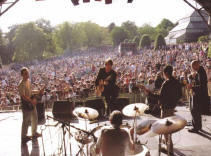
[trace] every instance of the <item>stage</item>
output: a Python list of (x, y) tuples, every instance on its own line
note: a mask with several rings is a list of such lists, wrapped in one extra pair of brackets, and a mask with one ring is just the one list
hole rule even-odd
[[(0, 156), (17, 156), (21, 155), (25, 156), (29, 155), (34, 156), (51, 156), (64, 155), (64, 150), (61, 149), (62, 143), (62, 131), (61, 124), (58, 124), (56, 127), (52, 126), (39, 126), (38, 131), (43, 134), (43, 137), (33, 141), (29, 141), (25, 146), (21, 146), (21, 138), (20, 140), (22, 116), (21, 112), (6, 112), (4, 113), (0, 113), (0, 148)], [(198, 134), (190, 133), (186, 129), (190, 127), (186, 127), (182, 130), (178, 132), (173, 134), (174, 152), (176, 156), (210, 156), (211, 150), (211, 116), (203, 116), (203, 131)], [(68, 132), (65, 134), (66, 146), (67, 155), (70, 156), (70, 150), (73, 156), (77, 155), (79, 149), (79, 145), (71, 135), (75, 134), (76, 130), (70, 128), (70, 136)], [(151, 156), (155, 156), (158, 155), (158, 136), (152, 137), (148, 137), (144, 135), (143, 136), (139, 136), (139, 140), (143, 143), (147, 142), (147, 146), (150, 151)], [(177, 107), (177, 114), (181, 116), (190, 121), (191, 117), (188, 108), (184, 107)], [(99, 125), (102, 125), (109, 122), (107, 121), (102, 121), (98, 123), (89, 124), (87, 129), (91, 129)], [(85, 125), (83, 121), (75, 122), (71, 124), (77, 127), (85, 129)], [(51, 119), (46, 119), (46, 125), (54, 125), (57, 123)], [(153, 119), (154, 117), (147, 115), (142, 117), (138, 121), (145, 119)], [(123, 121), (128, 123), (132, 125), (133, 119), (128, 119)], [(52, 116), (52, 112), (47, 112), (46, 115)], [(97, 137), (100, 132), (96, 132)], [(30, 127), (29, 129), (29, 136), (30, 134)], [(71, 146), (69, 145), (71, 141)], [(83, 151), (86, 153), (86, 150)], [(162, 154), (163, 156), (166, 154)]]

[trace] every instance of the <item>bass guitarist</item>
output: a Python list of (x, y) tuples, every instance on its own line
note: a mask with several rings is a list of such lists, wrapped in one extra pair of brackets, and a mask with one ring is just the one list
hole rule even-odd
[[(36, 106), (37, 102), (35, 97), (32, 95), (35, 94), (43, 94), (44, 90), (44, 88), (39, 91), (36, 91), (36, 93), (31, 88), (31, 83), (29, 79), (29, 72), (28, 68), (24, 67), (21, 69), (21, 73), (22, 79), (20, 82), (18, 86), (18, 90), (21, 98), (21, 105), (23, 116), (22, 126), (21, 135), (21, 140), (22, 144), (26, 144), (25, 143), (33, 138), (34, 139), (41, 136), (41, 134), (37, 133), (37, 128), (38, 120)], [(27, 137), (27, 133), (30, 121), (31, 121), (32, 138), (28, 136)]]
[(119, 88), (118, 87), (116, 84), (116, 79), (117, 75), (115, 71), (112, 69), (113, 63), (114, 62), (110, 59), (108, 59), (105, 63), (105, 67), (100, 69), (95, 83), (97, 89), (97, 93), (98, 97), (100, 95), (105, 97), (106, 103), (107, 105), (106, 114), (109, 115), (109, 112), (112, 112), (114, 107), (114, 102), (116, 98), (118, 95)]

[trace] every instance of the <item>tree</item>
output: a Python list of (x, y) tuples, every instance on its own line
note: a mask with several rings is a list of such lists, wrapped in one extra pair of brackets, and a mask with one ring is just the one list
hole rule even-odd
[(85, 44), (89, 47), (93, 47), (98, 46), (102, 44), (104, 38), (103, 33), (103, 29), (105, 29), (96, 24), (91, 22), (84, 22), (86, 23), (81, 23), (84, 31), (86, 35), (87, 40), (86, 40)]
[(43, 31), (34, 24), (36, 23), (31, 22), (19, 26), (19, 27), (16, 32), (13, 42), (15, 47), (14, 60), (20, 62), (28, 60), (37, 59), (41, 59), (46, 48), (47, 44), (47, 40), (45, 35)]
[(143, 35), (140, 42), (139, 48), (143, 48), (148, 47), (146, 48), (150, 47), (151, 43), (149, 35)]
[(140, 42), (140, 37), (139, 36), (135, 36), (133, 40), (133, 42), (137, 43), (136, 44), (136, 47), (138, 47)]
[(109, 24), (108, 29), (109, 34), (113, 29), (114, 27), (115, 29), (115, 25), (116, 26), (114, 22), (113, 22)]
[(153, 42), (155, 38), (157, 34), (157, 33), (155, 29), (156, 28), (154, 28), (148, 24), (144, 24), (143, 26), (138, 29), (138, 33), (139, 31), (140, 36), (145, 35), (143, 34), (149, 35), (150, 38)]
[(1, 29), (0, 30), (0, 46), (3, 46), (5, 43), (3, 36), (3, 33)]
[(166, 46), (166, 44), (164, 38), (161, 34), (158, 34), (155, 41), (155, 47), (154, 45), (155, 50), (160, 49), (164, 46)]
[(169, 31), (175, 26), (170, 20), (164, 18), (161, 22), (162, 23), (158, 24), (158, 26), (156, 28), (157, 33), (160, 34), (165, 37), (166, 36), (167, 36)]
[(111, 36), (113, 43), (113, 45), (117, 46), (118, 45), (126, 39), (129, 37), (127, 36), (129, 36), (127, 31), (121, 27), (116, 27), (112, 30), (111, 35)]
[(127, 21), (123, 23), (122, 23), (121, 27), (127, 31), (128, 31), (128, 37), (129, 39), (133, 39), (138, 33), (137, 31), (137, 27), (135, 23), (136, 22)]
[(126, 39), (125, 38), (124, 43), (128, 43), (129, 41), (130, 40)]
[(46, 51), (44, 52), (56, 53), (56, 45), (53, 37), (53, 33), (52, 33), (54, 29), (51, 25), (50, 21), (48, 20), (42, 19), (40, 19), (35, 22), (36, 26), (40, 28), (45, 33), (47, 40), (47, 44)]

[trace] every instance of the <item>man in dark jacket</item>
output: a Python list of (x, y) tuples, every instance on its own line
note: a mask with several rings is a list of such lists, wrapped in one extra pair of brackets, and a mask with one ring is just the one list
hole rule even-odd
[(207, 79), (207, 75), (206, 72), (202, 66), (200, 66), (199, 62), (195, 60), (196, 61), (192, 61), (191, 65), (193, 70), (197, 73), (193, 75), (192, 76), (192, 80), (195, 82), (191, 84), (190, 83), (189, 88), (193, 90), (193, 94), (190, 101), (190, 109), (191, 111), (193, 128), (188, 130), (190, 132), (197, 133), (202, 127), (201, 113), (202, 114), (208, 114), (209, 112), (209, 101), (207, 83), (208, 83)]
[(117, 92), (118, 92), (116, 84), (116, 79), (117, 75), (115, 71), (112, 68), (113, 63), (111, 59), (110, 59), (105, 62), (105, 68), (101, 68), (99, 71), (95, 84), (97, 86), (98, 86), (100, 81), (103, 80), (104, 87), (104, 91), (102, 92), (102, 96), (104, 96), (107, 104), (107, 115), (108, 115), (110, 114), (108, 113), (113, 111), (113, 107), (115, 99), (116, 98), (118, 94)]
[[(147, 91), (149, 96), (157, 96), (157, 97), (161, 106), (161, 117), (164, 118), (171, 116), (173, 116), (175, 111), (175, 108), (178, 102), (182, 95), (181, 86), (178, 80), (177, 80), (172, 76), (173, 68), (172, 66), (168, 65), (164, 68), (164, 69), (163, 73), (166, 80), (162, 85), (161, 89), (160, 90), (160, 94), (158, 95), (152, 94), (151, 92)], [(173, 153), (173, 143), (170, 134), (170, 140), (168, 140), (168, 136), (167, 134), (163, 135), (165, 136), (166, 143), (170, 142), (170, 148), (169, 150), (172, 155)], [(166, 148), (162, 148), (161, 150), (166, 153), (167, 153), (167, 149)]]

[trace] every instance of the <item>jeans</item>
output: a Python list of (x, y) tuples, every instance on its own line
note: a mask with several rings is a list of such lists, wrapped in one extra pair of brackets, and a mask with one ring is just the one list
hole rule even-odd
[(34, 109), (31, 111), (23, 110), (22, 108), (23, 118), (22, 124), (21, 137), (23, 138), (27, 136), (28, 128), (30, 124), (31, 121), (31, 132), (33, 137), (36, 134), (38, 122), (37, 111), (35, 106)]

